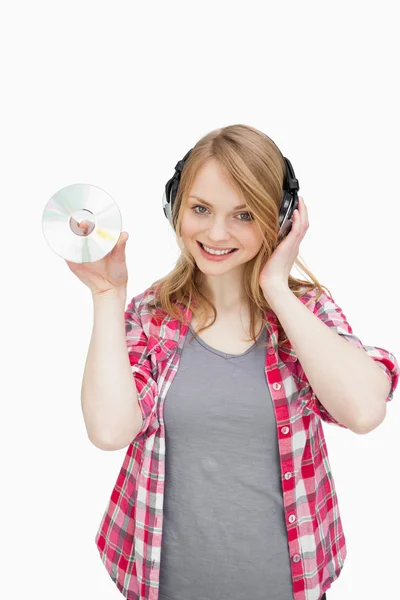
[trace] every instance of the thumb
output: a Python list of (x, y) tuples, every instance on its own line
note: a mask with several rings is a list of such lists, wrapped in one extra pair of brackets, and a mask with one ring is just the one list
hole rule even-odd
[(118, 257), (122, 259), (124, 256), (125, 251), (126, 243), (129, 237), (127, 232), (122, 232), (119, 238), (117, 243), (114, 247), (112, 252), (114, 256)]
[(118, 241), (117, 244), (118, 247), (121, 247), (125, 245), (129, 237), (128, 233), (126, 232), (122, 232)]

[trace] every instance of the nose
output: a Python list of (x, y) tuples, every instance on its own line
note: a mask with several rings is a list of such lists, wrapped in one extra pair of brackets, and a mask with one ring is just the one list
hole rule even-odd
[(231, 239), (228, 229), (229, 229), (226, 224), (223, 218), (219, 219), (214, 219), (209, 226), (208, 234), (206, 239), (209, 240), (217, 245), (224, 243), (228, 246)]

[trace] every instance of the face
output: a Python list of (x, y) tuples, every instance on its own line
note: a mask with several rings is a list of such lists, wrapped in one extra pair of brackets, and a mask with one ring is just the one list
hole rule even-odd
[[(245, 208), (243, 199), (230, 184), (216, 162), (212, 160), (205, 164), (196, 177), (189, 194), (187, 206), (183, 207), (181, 230), (183, 243), (193, 256), (200, 270), (209, 274), (215, 274), (224, 273), (242, 266), (250, 260), (259, 252), (262, 242), (261, 237), (255, 226), (250, 212)], [(233, 253), (220, 257), (208, 254), (200, 247), (199, 242), (210, 248), (231, 249), (236, 249)]]

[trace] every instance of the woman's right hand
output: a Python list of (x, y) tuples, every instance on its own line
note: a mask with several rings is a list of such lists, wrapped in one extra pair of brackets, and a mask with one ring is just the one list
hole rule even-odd
[[(95, 262), (77, 263), (66, 261), (70, 270), (91, 290), (92, 294), (101, 294), (109, 291), (113, 289), (122, 290), (126, 290), (128, 278), (125, 253), (126, 243), (129, 237), (128, 232), (122, 232), (116, 245), (111, 252), (101, 259)], [(87, 228), (88, 224), (84, 219), (79, 225), (82, 229)]]

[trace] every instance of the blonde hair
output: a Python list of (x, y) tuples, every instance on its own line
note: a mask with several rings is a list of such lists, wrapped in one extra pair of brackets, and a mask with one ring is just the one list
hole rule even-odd
[[(211, 326), (217, 318), (217, 309), (201, 288), (204, 278), (195, 261), (182, 242), (181, 234), (182, 206), (186, 206), (188, 196), (197, 173), (204, 164), (211, 159), (215, 160), (239, 195), (244, 198), (253, 216), (253, 221), (260, 233), (263, 241), (259, 253), (245, 265), (244, 278), (244, 290), (249, 302), (250, 318), (250, 339), (256, 343), (261, 329), (256, 334), (255, 325), (258, 319), (262, 319), (264, 328), (266, 322), (265, 312), (273, 311), (264, 296), (259, 284), (260, 272), (276, 247), (279, 228), (279, 210), (283, 194), (283, 183), (286, 167), (280, 151), (270, 138), (253, 127), (237, 124), (213, 130), (198, 141), (186, 161), (182, 171), (178, 190), (172, 210), (172, 219), (177, 241), (181, 252), (172, 271), (154, 282), (151, 287), (154, 297), (148, 304), (150, 312), (154, 316), (154, 310), (163, 311), (184, 323), (188, 324), (181, 309), (174, 304), (179, 303), (192, 311), (201, 326), (195, 336), (201, 331)], [(311, 271), (297, 258), (295, 263), (312, 281), (302, 280), (289, 275), (288, 284), (291, 291), (299, 298), (311, 290), (318, 289), (317, 300), (321, 295), (324, 287), (330, 293), (327, 287), (321, 285)], [(206, 326), (207, 320), (204, 316), (211, 310), (214, 314), (213, 322)], [(283, 331), (278, 319), (278, 339)], [(278, 345), (285, 343), (288, 337), (279, 340)], [(310, 298), (306, 305), (314, 299)]]

